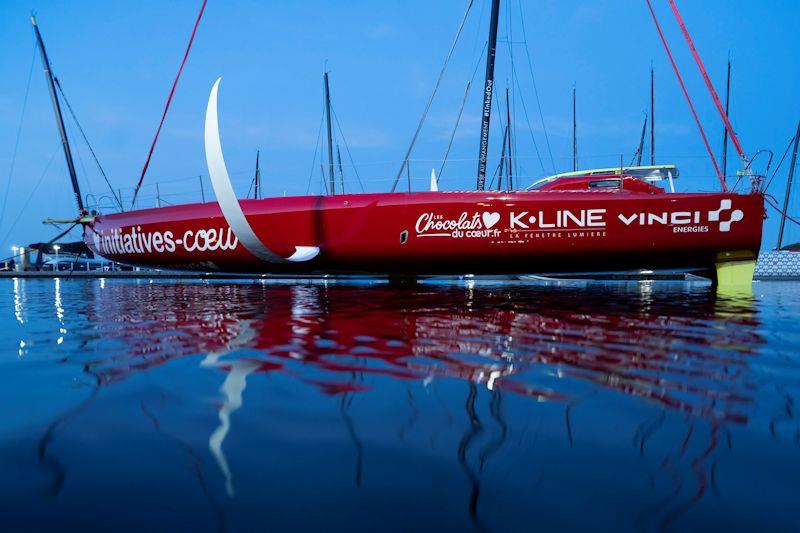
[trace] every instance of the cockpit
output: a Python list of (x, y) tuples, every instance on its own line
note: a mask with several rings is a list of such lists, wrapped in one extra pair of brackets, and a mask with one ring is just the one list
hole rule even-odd
[(592, 169), (559, 174), (540, 179), (525, 189), (529, 191), (579, 190), (590, 189), (624, 189), (655, 193), (664, 192), (662, 188), (653, 184), (667, 180), (670, 192), (674, 192), (674, 180), (678, 178), (679, 172), (675, 165), (661, 165), (659, 166), (638, 166)]

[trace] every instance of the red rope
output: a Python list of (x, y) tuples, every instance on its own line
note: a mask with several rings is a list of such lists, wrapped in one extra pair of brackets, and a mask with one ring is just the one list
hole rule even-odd
[(134, 192), (132, 204), (133, 209), (139, 191), (143, 182), (147, 170), (156, 144), (173, 97), (181, 74), (186, 62), (191, 48), (203, 13), (208, 0), (203, 0), (188, 43), (185, 53), (182, 60), (176, 77), (173, 83), (158, 127), (151, 145), (139, 179)]
[(645, 0), (652, 16), (661, 40), (672, 66), (698, 128), (701, 136), (718, 178), (722, 187), (723, 191), (728, 192), (728, 188), (709, 143), (682, 78), (673, 56), (665, 38), (650, 0)]
[(677, 6), (673, 0), (669, 0), (670, 5), (699, 69), (721, 117), (734, 145), (740, 157), (746, 162), (747, 159), (739, 141), (738, 137), (734, 131), (727, 115), (710, 79), (702, 61), (685, 24), (681, 16)]

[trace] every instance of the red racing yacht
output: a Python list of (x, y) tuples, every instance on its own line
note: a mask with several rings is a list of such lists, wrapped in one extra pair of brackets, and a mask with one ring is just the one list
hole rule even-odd
[[(765, 210), (760, 178), (751, 175), (752, 191), (744, 194), (729, 191), (720, 173), (721, 193), (668, 192), (654, 183), (653, 172), (640, 172), (633, 168), (608, 169), (555, 176), (526, 190), (484, 191), (499, 0), (493, 0), (477, 190), (348, 194), (246, 199), (235, 197), (222, 154), (217, 112), (220, 79), (212, 87), (205, 118), (205, 146), (207, 163), (216, 201), (105, 214), (84, 212), (79, 221), (83, 226), (85, 242), (94, 253), (115, 261), (160, 269), (293, 274), (326, 273), (367, 273), (405, 276), (476, 274), (577, 273), (645, 269), (703, 270), (721, 283), (750, 283), (760, 247)], [(657, 173), (677, 177), (675, 167), (659, 167)], [(738, 150), (739, 145), (726, 117), (722, 115)]]
[(762, 194), (708, 193), (670, 193), (625, 174), (619, 187), (517, 191), (471, 191), (353, 194), (241, 200), (225, 207), (224, 202), (200, 203), (94, 216), (86, 226), (86, 242), (97, 254), (122, 262), (161, 268), (275, 273), (356, 272), (415, 275), (436, 274), (497, 274), (608, 271), (635, 269), (662, 269), (709, 270), (732, 261), (753, 267), (760, 248), (764, 207)]

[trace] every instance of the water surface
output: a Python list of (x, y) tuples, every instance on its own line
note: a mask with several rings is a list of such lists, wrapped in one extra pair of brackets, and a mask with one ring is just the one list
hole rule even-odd
[(756, 283), (753, 296), (718, 297), (708, 285), (680, 283), (432, 283), (400, 291), (379, 283), (293, 284), (66, 280), (0, 280), (0, 513), (3, 529), (71, 528), (114, 530), (173, 529), (200, 531), (283, 530), (294, 528), (329, 530), (544, 530), (590, 528), (633, 530), (724, 528), (800, 530), (800, 365), (800, 283)]

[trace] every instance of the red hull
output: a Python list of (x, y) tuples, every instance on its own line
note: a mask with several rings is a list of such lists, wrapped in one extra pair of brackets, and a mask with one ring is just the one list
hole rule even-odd
[(761, 194), (695, 193), (656, 194), (600, 190), (596, 191), (526, 192), (477, 191), (288, 197), (240, 201), (240, 206), (259, 241), (279, 257), (291, 257), (296, 246), (319, 247), (319, 254), (308, 262), (278, 262), (261, 259), (246, 249), (229, 226), (217, 203), (191, 204), (98, 216), (85, 230), (85, 241), (99, 255), (121, 262), (161, 268), (265, 273), (356, 272), (418, 274), (497, 274), (604, 271), (633, 269), (710, 268), (720, 252), (740, 252), (755, 259), (760, 248), (764, 210)]

